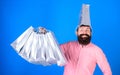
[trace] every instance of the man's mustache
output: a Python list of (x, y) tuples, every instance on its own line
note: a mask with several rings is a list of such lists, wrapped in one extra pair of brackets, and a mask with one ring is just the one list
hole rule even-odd
[(80, 34), (79, 37), (85, 36), (89, 37), (89, 35), (87, 34)]

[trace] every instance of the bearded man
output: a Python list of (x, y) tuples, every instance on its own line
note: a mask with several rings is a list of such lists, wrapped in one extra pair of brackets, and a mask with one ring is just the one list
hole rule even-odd
[(84, 3), (82, 10), (81, 22), (80, 23), (78, 27), (77, 28), (76, 33), (78, 40), (79, 41), (74, 41), (68, 42), (64, 44), (61, 45), (61, 49), (62, 49), (65, 56), (67, 60), (67, 64), (65, 66), (64, 71), (64, 75), (93, 75), (96, 65), (97, 64), (103, 73), (103, 75), (112, 75), (112, 74), (109, 63), (108, 62), (106, 57), (101, 48), (100, 48), (91, 42), (91, 40), (92, 28), (90, 24), (89, 9), (89, 5), (85, 5)]

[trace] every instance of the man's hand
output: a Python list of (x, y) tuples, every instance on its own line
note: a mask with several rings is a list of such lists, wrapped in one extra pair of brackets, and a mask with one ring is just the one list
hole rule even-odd
[(45, 29), (46, 28), (41, 27), (39, 27), (39, 31), (44, 34), (48, 31)]

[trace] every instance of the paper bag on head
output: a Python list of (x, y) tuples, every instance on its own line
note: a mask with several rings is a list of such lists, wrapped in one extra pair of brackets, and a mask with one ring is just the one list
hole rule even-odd
[(77, 28), (81, 26), (82, 25), (87, 25), (91, 27), (90, 16), (89, 7), (91, 6), (88, 4), (84, 4), (83, 3), (81, 12), (80, 16), (80, 20), (79, 24)]

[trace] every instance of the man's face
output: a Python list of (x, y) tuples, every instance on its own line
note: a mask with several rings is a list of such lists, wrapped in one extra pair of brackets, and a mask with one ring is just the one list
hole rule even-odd
[(79, 30), (76, 32), (78, 38), (78, 42), (83, 45), (86, 45), (90, 43), (91, 39), (91, 31), (89, 26), (81, 26), (77, 29)]

